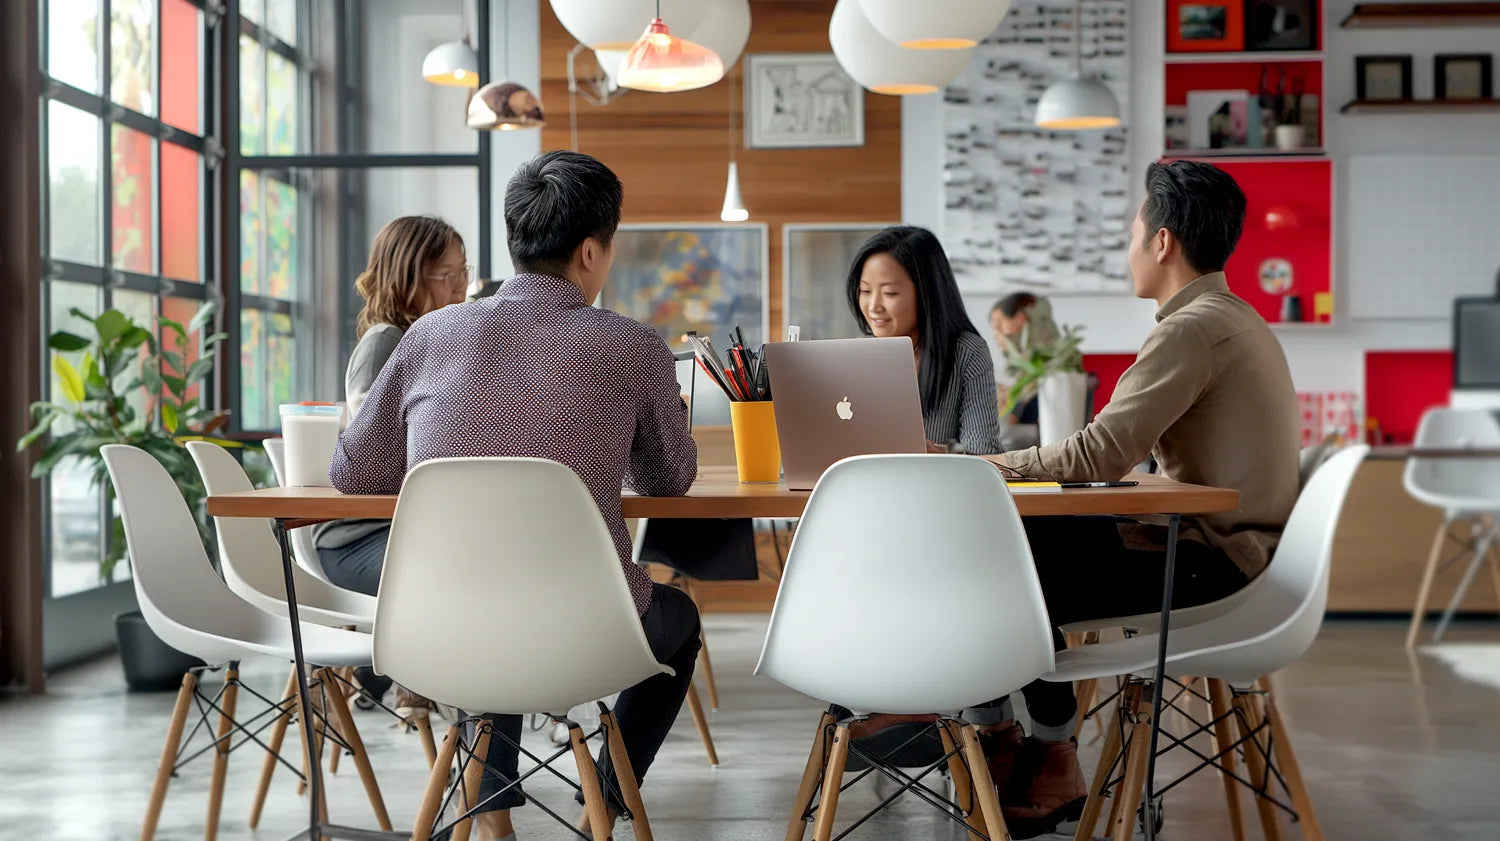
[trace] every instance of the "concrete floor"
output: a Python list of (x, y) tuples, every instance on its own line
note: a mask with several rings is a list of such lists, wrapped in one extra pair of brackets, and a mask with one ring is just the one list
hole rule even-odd
[[(1275, 686), (1327, 838), (1381, 841), (1439, 838), (1455, 841), (1492, 841), (1500, 836), (1500, 800), (1494, 791), (1500, 763), (1500, 689), (1462, 681), (1435, 659), (1407, 657), (1400, 646), (1404, 629), (1394, 624), (1330, 623), (1307, 659), (1279, 675)], [(0, 839), (71, 841), (136, 838), (173, 700), (172, 694), (126, 694), (117, 661), (107, 660), (54, 676), (48, 696), (0, 698)], [(707, 624), (723, 705), (711, 719), (722, 765), (710, 770), (686, 713), (663, 750), (644, 790), (657, 839), (780, 839), (820, 705), (750, 674), (765, 629), (763, 616), (712, 616)], [(275, 780), (259, 833), (248, 832), (245, 820), (261, 758), (247, 751), (232, 756), (219, 839), (283, 839), (307, 813), (288, 773)], [(396, 826), (409, 828), (427, 773), (416, 737), (401, 735), (373, 712), (358, 718)], [(1215, 839), (1229, 836), (1219, 781), (1202, 774), (1168, 795), (1165, 839)], [(174, 780), (157, 837), (164, 840), (202, 837), (209, 764), (201, 761)], [(905, 803), (860, 829), (853, 838), (961, 840), (962, 834), (916, 802)], [(352, 765), (346, 761), (331, 784), (331, 815), (336, 822), (373, 826), (369, 807)], [(521, 839), (562, 839), (569, 836), (532, 807), (515, 813)], [(264, 660), (245, 666), (246, 679), (267, 695), (280, 690), (285, 666)], [(1500, 636), (1493, 623), (1455, 628), (1449, 642), (1492, 642)], [(864, 783), (841, 800), (841, 816), (876, 803), (873, 788)], [(568, 807), (562, 786), (542, 783), (527, 790)], [(1187, 767), (1182, 759), (1163, 761), (1161, 775)], [(1085, 767), (1091, 771), (1098, 744), (1083, 747)], [(529, 735), (538, 750), (546, 745), (540, 734)]]

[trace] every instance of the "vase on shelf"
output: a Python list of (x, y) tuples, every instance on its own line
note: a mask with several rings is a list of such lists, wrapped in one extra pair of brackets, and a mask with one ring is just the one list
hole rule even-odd
[(1045, 445), (1064, 440), (1085, 426), (1085, 406), (1087, 398), (1087, 374), (1081, 371), (1051, 372), (1038, 381), (1038, 431), (1040, 444)]

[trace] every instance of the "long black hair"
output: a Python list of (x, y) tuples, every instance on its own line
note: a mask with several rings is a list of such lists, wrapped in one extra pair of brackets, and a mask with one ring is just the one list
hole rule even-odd
[(928, 229), (912, 226), (895, 226), (884, 229), (865, 242), (853, 260), (847, 282), (848, 303), (857, 324), (865, 335), (873, 335), (859, 304), (859, 286), (865, 262), (875, 254), (887, 254), (900, 264), (912, 281), (916, 290), (918, 343), (922, 352), (919, 379), (924, 412), (932, 409), (938, 400), (957, 356), (957, 344), (962, 333), (978, 334), (966, 311), (946, 254), (938, 239)]

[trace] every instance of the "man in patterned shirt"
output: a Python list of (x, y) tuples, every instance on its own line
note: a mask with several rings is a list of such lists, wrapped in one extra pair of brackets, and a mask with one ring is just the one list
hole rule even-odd
[[(504, 209), (510, 254), (520, 274), (506, 281), (495, 296), (438, 310), (413, 323), (374, 382), (362, 407), (341, 438), (329, 473), (335, 487), (348, 494), (397, 494), (408, 470), (427, 459), (451, 457), (542, 457), (571, 466), (588, 488), (609, 528), (652, 651), (676, 673), (652, 677), (622, 693), (615, 708), (629, 757), (638, 776), (646, 774), (688, 691), (699, 646), (699, 619), (692, 601), (679, 590), (654, 584), (634, 562), (620, 504), (622, 485), (644, 495), (682, 495), (696, 478), (697, 455), (676, 377), (673, 354), (653, 330), (627, 318), (591, 307), (608, 277), (623, 198), (622, 183), (604, 164), (584, 154), (555, 150), (523, 164), (508, 184)], [(525, 801), (514, 789), (488, 803), (478, 821), (479, 840), (512, 838), (509, 809)], [(492, 740), (487, 760), (503, 774), (487, 771), (479, 797), (483, 801), (516, 776), (517, 751), (502, 739)], [(497, 716), (496, 728), (514, 740), (521, 738), (520, 716)], [(602, 763), (612, 782), (613, 770), (606, 756)]]

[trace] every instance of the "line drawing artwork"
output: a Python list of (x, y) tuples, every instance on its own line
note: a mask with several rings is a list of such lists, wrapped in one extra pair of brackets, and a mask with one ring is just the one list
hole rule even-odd
[[(1024, 290), (1051, 295), (1130, 294), (1126, 260), (1130, 220), (1127, 127), (1096, 131), (1053, 131), (1034, 126), (1036, 103), (1050, 83), (1071, 75), (1074, 50), (1074, 3), (1069, 0), (1017, 0), (996, 31), (979, 45), (969, 67), (944, 90), (944, 151), (945, 245), (962, 291), (974, 295)], [(1102, 0), (1082, 5), (1082, 65), (1084, 72), (1104, 82), (1116, 96), (1122, 116), (1128, 114), (1129, 0)]]
[(838, 65), (831, 53), (823, 54), (765, 54), (749, 56), (746, 92), (746, 146), (752, 148), (775, 148), (861, 146), (864, 142), (863, 112), (864, 92)]

